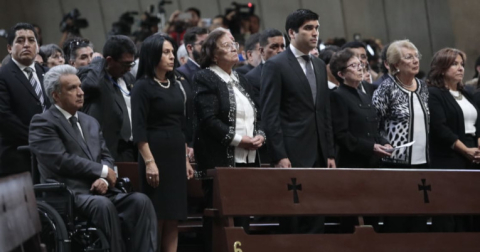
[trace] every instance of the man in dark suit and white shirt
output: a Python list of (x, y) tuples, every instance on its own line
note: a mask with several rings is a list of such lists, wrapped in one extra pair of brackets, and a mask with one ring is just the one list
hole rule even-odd
[(198, 27), (193, 27), (186, 30), (184, 37), (184, 41), (186, 49), (188, 54), (188, 58), (187, 63), (176, 69), (179, 73), (183, 75), (188, 82), (190, 86), (193, 85), (193, 76), (197, 71), (201, 70), (200, 66), (197, 62), (200, 57), (201, 48), (204, 41), (208, 35), (208, 31), (206, 28)]
[(3, 175), (30, 171), (31, 167), (30, 158), (28, 153), (22, 153), (17, 151), (17, 146), (28, 145), (28, 129), (33, 115), (41, 113), (51, 105), (45, 94), (43, 84), (45, 69), (34, 62), (35, 58), (38, 52), (37, 37), (34, 28), (31, 24), (23, 23), (17, 23), (9, 32), (8, 36), (7, 49), (11, 56), (11, 60), (5, 65), (0, 68), (0, 174)]
[[(52, 68), (45, 76), (45, 84), (47, 96), (54, 105), (43, 113), (34, 116), (30, 125), (29, 142), (31, 150), (37, 157), (42, 182), (63, 182), (75, 195), (75, 205), (76, 211), (90, 218), (92, 223), (105, 234), (110, 243), (111, 251), (144, 251), (155, 252), (157, 245), (157, 222), (155, 213), (151, 202), (146, 195), (139, 193), (122, 193), (114, 187), (116, 182), (116, 175), (113, 169), (113, 160), (106, 146), (99, 123), (92, 117), (78, 111), (83, 105), (83, 93), (80, 80), (76, 75), (76, 69), (69, 65), (61, 65)], [(127, 237), (122, 237), (122, 233)]]
[[(291, 41), (289, 47), (283, 52), (266, 61), (262, 71), (261, 82), (261, 90), (262, 122), (266, 131), (269, 152), (275, 167), (285, 168), (294, 167), (324, 167), (335, 168), (333, 135), (332, 131), (326, 67), (322, 60), (308, 54), (317, 45), (319, 23), (317, 14), (309, 10), (299, 9), (288, 16), (286, 22), (286, 30)], [(303, 217), (284, 222), (284, 230), (296, 233), (317, 233), (323, 231), (323, 219), (319, 217), (307, 218)]]
[(82, 86), (85, 93), (85, 103), (83, 111), (89, 115), (94, 117), (100, 123), (108, 149), (116, 162), (133, 162), (137, 160), (138, 151), (132, 140), (130, 91), (135, 81), (135, 77), (129, 71), (135, 64), (134, 57), (136, 48), (132, 40), (126, 36), (119, 35), (110, 37), (105, 44), (103, 50), (104, 58), (96, 58), (88, 66), (80, 68), (78, 74), (82, 82)]

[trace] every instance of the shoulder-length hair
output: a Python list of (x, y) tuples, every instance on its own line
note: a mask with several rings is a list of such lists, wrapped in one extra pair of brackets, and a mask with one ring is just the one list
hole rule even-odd
[(215, 63), (214, 58), (215, 52), (217, 48), (217, 40), (226, 35), (226, 31), (222, 30), (215, 30), (209, 34), (203, 44), (201, 48), (201, 52), (200, 57), (198, 62), (202, 69), (210, 66)]
[[(444, 74), (452, 65), (456, 59), (459, 54), (462, 59), (463, 63), (465, 63), (466, 59), (465, 53), (457, 49), (453, 48), (444, 48), (435, 53), (432, 59), (431, 63), (431, 67), (429, 72), (427, 76), (427, 80), (426, 81), (429, 86), (437, 87), (442, 89), (446, 89), (444, 79)], [(462, 90), (464, 85), (460, 81), (457, 85), (457, 89)]]
[[(176, 55), (177, 45), (172, 38), (168, 36), (159, 34), (154, 34), (145, 39), (140, 50), (139, 63), (136, 79), (139, 79), (147, 77), (152, 79), (156, 77), (155, 74), (155, 69), (158, 65), (161, 60), (163, 52), (163, 47), (165, 40), (171, 43), (173, 47), (174, 51), (174, 55)], [(175, 70), (167, 72), (166, 77), (172, 81), (173, 81), (175, 76), (174, 71)], [(177, 60), (175, 57), (175, 66), (177, 66)]]

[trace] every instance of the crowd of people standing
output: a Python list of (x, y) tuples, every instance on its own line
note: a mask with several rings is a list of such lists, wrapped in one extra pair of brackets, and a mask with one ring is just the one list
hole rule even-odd
[[(468, 91), (463, 84), (466, 55), (460, 49), (444, 48), (434, 54), (425, 80), (419, 78), (421, 53), (410, 40), (397, 40), (384, 47), (382, 57), (385, 73), (376, 75), (369, 66), (366, 45), (358, 41), (347, 43), (340, 47), (330, 46), (318, 52), (319, 16), (311, 10), (299, 9), (286, 18), (285, 33), (272, 29), (245, 35), (246, 64), (238, 69), (240, 46), (235, 35), (221, 25), (213, 30), (193, 26), (172, 39), (171, 34), (154, 34), (144, 39), (138, 54), (136, 44), (128, 36), (118, 35), (109, 37), (101, 54), (95, 53), (89, 40), (77, 37), (67, 39), (61, 47), (54, 45), (38, 46), (36, 30), (30, 24), (20, 23), (14, 26), (8, 36), (9, 61), (0, 68), (0, 170), (3, 175), (30, 170), (29, 157), (17, 151), (17, 147), (29, 144), (29, 126), (33, 116), (54, 108), (57, 101), (50, 92), (62, 92), (44, 88), (44, 74), (65, 64), (75, 67), (83, 91), (76, 94), (82, 101), (81, 111), (95, 119), (112, 159), (117, 162), (138, 162), (142, 191), (151, 199), (158, 223), (158, 239), (163, 251), (176, 251), (178, 239), (177, 221), (187, 218), (187, 180), (195, 176), (191, 162), (196, 162), (197, 170), (204, 171), (218, 167), (259, 167), (264, 164), (280, 168), (302, 167), (337, 168), (478, 169), (480, 161), (479, 123), (480, 92)], [(297, 219), (283, 218), (280, 223), (285, 232), (308, 233), (323, 232), (323, 219), (319, 215)], [(384, 231), (425, 231), (427, 221), (421, 217), (398, 218), (385, 218)], [(433, 229), (445, 231), (466, 231), (479, 229), (467, 218), (440, 217), (433, 220)], [(181, 40), (188, 58), (181, 65), (176, 56)], [(212, 183), (207, 181), (203, 184), (207, 202), (211, 203)], [(41, 170), (44, 180), (56, 178)], [(76, 175), (62, 173), (63, 177), (72, 178)], [(103, 171), (99, 177), (109, 178)]]

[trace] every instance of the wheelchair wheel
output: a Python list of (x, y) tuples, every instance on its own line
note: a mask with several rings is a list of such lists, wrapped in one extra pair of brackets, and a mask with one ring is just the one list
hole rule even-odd
[(37, 201), (37, 207), (40, 217), (42, 228), (40, 235), (41, 241), (46, 247), (46, 252), (70, 252), (70, 242), (67, 230), (63, 220), (56, 210), (46, 203), (41, 201)]
[(72, 236), (73, 252), (110, 252), (110, 247), (108, 241), (106, 237), (102, 231), (95, 228), (81, 228), (76, 230), (76, 231)]

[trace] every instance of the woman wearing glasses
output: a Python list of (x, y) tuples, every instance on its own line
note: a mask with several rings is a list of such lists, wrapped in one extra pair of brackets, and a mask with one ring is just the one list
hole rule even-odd
[(425, 83), (414, 77), (419, 71), (421, 56), (414, 44), (407, 40), (400, 40), (392, 43), (387, 52), (387, 61), (390, 67), (390, 77), (385, 80), (374, 93), (372, 102), (375, 107), (380, 118), (380, 133), (394, 146), (400, 146), (408, 143), (415, 142), (411, 146), (403, 148), (395, 149), (390, 157), (383, 158), (383, 166), (394, 168), (426, 168), (429, 166), (428, 143), (429, 121), (428, 98), (428, 90)]
[(140, 153), (139, 166), (143, 190), (151, 199), (155, 208), (159, 224), (158, 228), (160, 251), (177, 252), (178, 228), (178, 220), (187, 219), (187, 179), (193, 177), (193, 170), (186, 155), (186, 142), (183, 130), (184, 123), (186, 98), (185, 93), (180, 83), (175, 81), (174, 69), (175, 63), (175, 44), (171, 38), (163, 35), (152, 35), (143, 42), (142, 49), (140, 53), (137, 80), (132, 91), (132, 112), (133, 140), (137, 144)]
[[(387, 58), (390, 76), (381, 83), (379, 87), (374, 93), (372, 102), (380, 119), (380, 134), (389, 141), (392, 146), (397, 147), (414, 142), (409, 146), (395, 149), (389, 157), (384, 157), (381, 167), (390, 168), (428, 168), (430, 163), (429, 156), (429, 147), (428, 143), (429, 129), (428, 89), (425, 83), (414, 76), (419, 72), (421, 56), (414, 44), (407, 40), (399, 40), (391, 43), (387, 51)], [(382, 232), (422, 232), (427, 230), (426, 217), (385, 217)]]
[(63, 50), (61, 48), (54, 44), (47, 44), (49, 45), (44, 45), (40, 47), (40, 51), (46, 56), (43, 60), (45, 65), (49, 68), (51, 68), (58, 65), (62, 65), (65, 63), (64, 54)]
[(386, 157), (390, 156), (391, 147), (388, 141), (379, 135), (378, 130), (378, 118), (375, 108), (371, 103), (371, 99), (374, 89), (367, 85), (363, 91), (359, 86), (363, 78), (363, 72), (364, 66), (351, 49), (343, 49), (335, 54), (330, 61), (330, 68), (335, 78), (339, 81), (340, 85), (331, 95), (331, 108), (333, 116), (332, 121), (334, 132), (335, 141), (338, 147), (338, 152), (337, 161), (338, 167), (347, 168), (374, 168), (379, 166), (379, 157)]
[[(238, 45), (228, 31), (217, 30), (210, 33), (203, 44), (201, 50), (200, 65), (203, 69), (196, 73), (194, 87), (196, 94), (195, 102), (196, 112), (195, 156), (199, 170), (213, 169), (217, 167), (247, 167), (260, 166), (260, 162), (257, 149), (261, 147), (266, 139), (264, 133), (259, 128), (260, 123), (257, 122), (257, 109), (252, 97), (252, 93), (246, 79), (234, 71), (233, 66), (238, 62)], [(204, 190), (207, 200), (207, 204), (211, 205), (212, 184), (208, 181), (204, 183)], [(246, 227), (247, 220), (241, 220), (242, 224)]]

